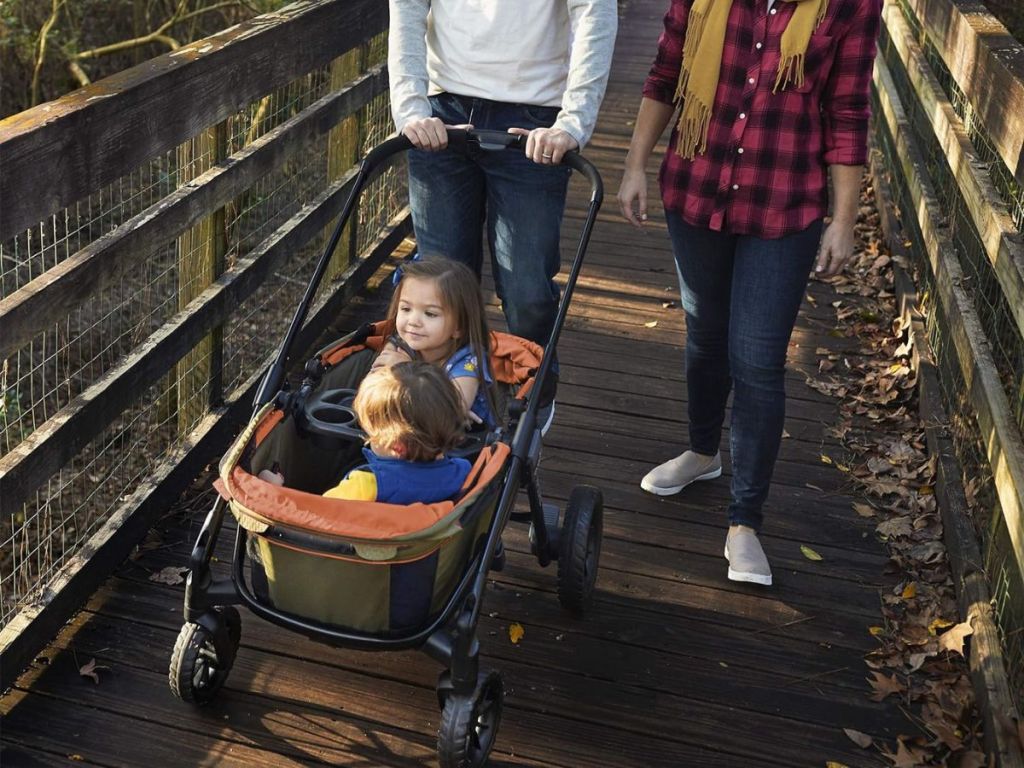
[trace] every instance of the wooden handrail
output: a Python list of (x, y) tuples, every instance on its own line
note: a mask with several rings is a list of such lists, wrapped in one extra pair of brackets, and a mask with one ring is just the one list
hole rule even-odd
[(387, 85), (387, 71), (381, 66), (362, 76), (342, 90), (327, 95), (284, 123), (237, 152), (226, 161), (149, 207), (0, 301), (0, 359), (31, 341), (34, 336), (49, 327), (72, 308), (92, 296), (121, 275), (124, 269), (156, 244), (169, 241), (207, 214), (247, 189), (260, 177), (275, 169), (385, 90)]
[(1009, 171), (1019, 183), (1024, 184), (1024, 45), (1011, 36), (1004, 26), (978, 0), (904, 0), (920, 22), (927, 38), (938, 51), (957, 84), (975, 110), (988, 137)]
[(0, 241), (5, 241), (191, 138), (201, 129), (216, 124), (260, 96), (331, 61), (341, 53), (360, 44), (387, 27), (386, 0), (308, 0), (256, 18), (105, 79), (61, 98), (0, 121), (0, 200), (4, 200), (0, 224)]

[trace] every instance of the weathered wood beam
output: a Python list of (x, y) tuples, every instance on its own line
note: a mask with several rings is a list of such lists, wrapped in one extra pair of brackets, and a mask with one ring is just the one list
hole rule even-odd
[(948, 323), (946, 332), (952, 340), (968, 400), (972, 407), (993, 474), (996, 489), (1019, 567), (1024, 573), (1024, 446), (982, 328), (970, 298), (962, 287), (963, 277), (954, 246), (941, 223), (945, 215), (931, 185), (923, 158), (895, 89), (887, 64), (880, 54), (876, 57), (873, 95), (880, 107), (880, 117), (884, 122), (896, 148), (901, 170), (916, 210), (902, 212), (907, 216), (914, 216), (923, 238), (923, 245), (931, 266), (936, 294)]
[[(249, 379), (232, 393), (227, 404), (206, 416), (181, 447), (169, 453), (126, 502), (112, 513), (97, 532), (72, 557), (50, 582), (41, 598), (26, 606), (0, 630), (0, 690), (6, 690), (71, 616), (130, 553), (160, 516), (166, 513), (169, 499), (177, 498), (209, 462), (225, 450), (250, 411), (257, 387), (276, 356), (270, 355)], [(341, 275), (336, 289), (312, 314), (297, 340), (296, 352), (304, 356), (349, 301), (393, 252), (411, 230), (411, 220), (406, 209), (389, 223), (385, 232)]]
[[(67, 405), (0, 460), (0, 516), (7, 517), (21, 507), (30, 494), (106, 427), (138, 393), (155, 383), (212, 328), (226, 319), (238, 304), (254, 293), (269, 274), (290, 255), (321, 232), (327, 221), (339, 214), (354, 184), (356, 172), (352, 171), (343, 179), (333, 184), (281, 226), (248, 257), (240, 261), (200, 295), (187, 310), (178, 313), (124, 360)], [(382, 171), (391, 165), (385, 162)]]
[(117, 74), (61, 98), (0, 121), (0, 199), (4, 202), (0, 223), (0, 242), (12, 238), (54, 213), (82, 199), (225, 118), (275, 88), (328, 63), (342, 53), (363, 43), (388, 25), (386, 0), (307, 0), (258, 17)]
[(951, 173), (956, 181), (968, 212), (978, 232), (1009, 308), (1013, 314), (1019, 335), (1024, 338), (1024, 247), (1018, 240), (1019, 234), (1005, 205), (992, 184), (991, 179), (968, 136), (962, 122), (945, 95), (921, 49), (917, 44), (902, 12), (896, 5), (890, 4), (884, 8), (883, 18), (895, 51), (903, 63), (905, 73), (914, 90), (920, 106), (929, 119), (937, 141), (945, 154)]
[(904, 0), (921, 24), (929, 41), (935, 46), (959, 87), (964, 93), (979, 117), (986, 133), (1008, 169), (1018, 182), (1024, 184), (1024, 45), (1013, 37), (980, 0)]
[(378, 67), (355, 80), (341, 91), (327, 95), (199, 177), (191, 184), (184, 186), (63, 261), (0, 301), (0, 358), (8, 356), (65, 316), (70, 309), (94, 296), (105, 286), (115, 281), (155, 244), (170, 241), (211, 211), (225, 204), (350, 115), (356, 113), (387, 87), (387, 70)]

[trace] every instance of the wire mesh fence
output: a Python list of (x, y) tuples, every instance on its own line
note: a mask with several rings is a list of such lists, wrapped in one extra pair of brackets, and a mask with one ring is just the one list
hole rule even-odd
[[(0, 628), (44, 587), (52, 576), (167, 457), (185, 441), (212, 406), (251, 378), (277, 346), (324, 244), (321, 236), (285, 255), (255, 292), (235, 307), (224, 325), (186, 355), (158, 383), (133, 396), (118, 418), (39, 488), (13, 516), (0, 522)], [(1, 362), (0, 373), (0, 457), (15, 451), (58, 412), (124, 362), (150, 336), (199, 295), (222, 272), (248, 257), (261, 243), (329, 186), (327, 136), (295, 153), (210, 217), (169, 242), (153, 243), (148, 252), (135, 254), (121, 275)], [(244, 148), (331, 91), (331, 65), (314, 70), (269, 93), (183, 144), (0, 246), (0, 295), (7, 297), (96, 240), (175, 191), (225, 157)], [(357, 231), (360, 246), (373, 241), (404, 205), (404, 174), (394, 170), (382, 175), (362, 197)], [(357, 115), (361, 147), (368, 147), (392, 132), (386, 92)], [(362, 71), (380, 61), (387, 39), (382, 35), (361, 46)]]
[[(951, 437), (964, 472), (964, 483), (985, 557), (988, 577), (1002, 634), (1011, 684), (1019, 705), (1024, 699), (1024, 582), (1006, 525), (969, 388), (963, 376), (949, 318), (941, 301), (922, 233), (915, 212), (918, 208), (904, 175), (900, 155), (876, 101), (874, 138), (890, 183), (890, 188), (915, 271), (915, 279), (927, 318), (928, 339), (937, 370)], [(883, 25), (879, 45), (931, 185), (945, 217), (941, 223), (963, 274), (959, 286), (967, 293), (978, 316), (1018, 429), (1024, 429), (1024, 342), (958, 184), (892, 40)], [(953, 79), (940, 54), (928, 41), (910, 8), (901, 2), (901, 8), (937, 79), (964, 125), (973, 146), (989, 171), (992, 181), (1018, 228), (1024, 220), (1024, 194), (994, 150), (968, 100)]]

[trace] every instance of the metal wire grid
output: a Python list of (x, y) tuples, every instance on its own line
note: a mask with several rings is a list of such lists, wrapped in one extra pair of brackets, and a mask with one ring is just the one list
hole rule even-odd
[(964, 275), (963, 286), (972, 299), (991, 349), (1018, 427), (1024, 431), (1024, 341), (963, 197), (940, 144), (934, 135), (929, 119), (915, 94), (901, 62), (883, 29), (880, 43), (898, 93), (916, 139), (923, 152), (926, 167), (943, 210), (947, 215), (946, 224)]
[(996, 190), (1006, 204), (1017, 230), (1024, 230), (1024, 188), (1015, 179), (996, 150), (977, 113), (955, 80), (940, 53), (923, 32), (920, 23), (905, 1), (901, 0), (900, 8), (936, 78), (954, 110), (961, 120), (965, 130), (981, 162), (986, 166)]
[[(203, 355), (190, 354), (178, 363), (177, 369), (126, 409), (119, 419), (51, 479), (13, 518), (0, 522), (0, 626), (6, 622), (96, 530), (207, 412), (210, 387), (179, 386), (189, 379), (208, 379), (212, 373)], [(178, 263), (188, 256), (181, 237), (134, 261), (137, 267), (4, 362), (0, 372), (0, 449), (5, 454), (111, 367), (179, 309), (181, 293), (193, 294), (204, 286), (183, 282)], [(0, 251), (4, 296), (156, 201), (211, 165), (210, 151), (195, 146), (168, 154), (55, 218), (45, 238), (34, 229)], [(228, 392), (250, 376), (273, 348), (292, 312), (321, 244), (315, 241), (287, 258), (263, 287), (239, 307), (225, 325), (223, 387)], [(244, 256), (327, 185), (326, 147), (322, 141), (260, 180), (224, 211), (228, 266)], [(321, 68), (270, 94), (228, 120), (228, 147), (231, 152), (268, 131), (327, 93), (329, 68)], [(363, 195), (360, 215), (369, 241), (378, 235), (377, 223), (390, 221), (391, 211), (374, 212), (375, 200), (400, 200), (400, 193), (386, 188), (397, 181), (393, 171), (374, 196)], [(368, 141), (389, 131), (387, 96), (364, 110)], [(193, 237), (186, 242), (192, 252), (209, 246), (207, 240)]]
[[(904, 242), (909, 252), (915, 272), (915, 283), (925, 306), (928, 338), (937, 372), (950, 435), (964, 474), (964, 479), (973, 496), (973, 524), (985, 553), (987, 574), (1003, 639), (1012, 689), (1019, 704), (1024, 698), (1024, 639), (1021, 630), (1024, 626), (1024, 596), (1020, 589), (1022, 579), (1004, 521), (992, 474), (965, 381), (961, 372), (954, 341), (948, 331), (949, 323), (941, 302), (934, 300), (937, 292), (923, 236), (914, 214), (916, 207), (906, 183), (898, 153), (881, 112), (880, 106), (876, 101), (874, 138), (881, 152), (896, 210), (905, 234)], [(890, 61), (890, 68), (895, 81), (903, 70)], [(904, 109), (914, 102), (901, 92)], [(882, 50), (887, 42), (883, 29)]]

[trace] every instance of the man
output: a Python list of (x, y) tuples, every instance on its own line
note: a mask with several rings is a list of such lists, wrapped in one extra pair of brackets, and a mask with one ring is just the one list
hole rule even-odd
[[(559, 165), (564, 154), (585, 145), (591, 136), (607, 81), (617, 25), (616, 0), (390, 0), (389, 70), (392, 111), (397, 128), (419, 149), (409, 156), (410, 203), (417, 241), (422, 254), (440, 254), (467, 264), (480, 275), (483, 256), (482, 232), (486, 229), (496, 290), (512, 333), (546, 345), (557, 311), (559, 291), (553, 280), (560, 267), (559, 238), (570, 169)], [(506, 131), (527, 136), (526, 153), (506, 151), (477, 154), (437, 151), (447, 147), (446, 126)], [(554, 412), (552, 406), (540, 417), (545, 432)]]

